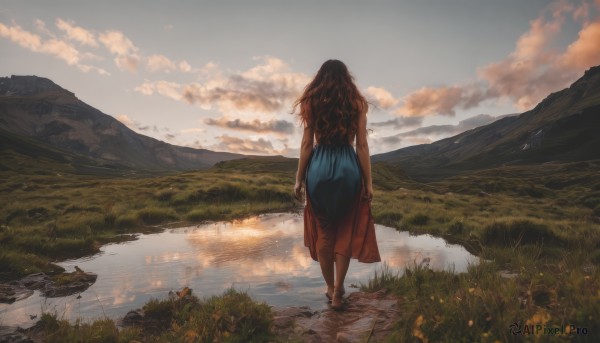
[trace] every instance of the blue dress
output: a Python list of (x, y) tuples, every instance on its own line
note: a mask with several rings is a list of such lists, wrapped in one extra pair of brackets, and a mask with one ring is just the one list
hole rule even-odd
[(361, 173), (356, 152), (350, 144), (319, 144), (314, 149), (306, 173), (306, 187), (307, 195), (317, 218), (321, 221), (324, 227), (339, 220), (350, 211), (352, 206), (361, 189)]

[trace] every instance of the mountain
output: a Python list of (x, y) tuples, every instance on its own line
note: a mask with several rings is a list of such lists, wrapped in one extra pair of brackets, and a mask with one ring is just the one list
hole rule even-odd
[(471, 171), (513, 164), (536, 164), (555, 161), (564, 162), (600, 159), (600, 65), (586, 71), (584, 75), (568, 88), (551, 94), (533, 109), (516, 116), (508, 116), (491, 123), (433, 143), (413, 146), (373, 156), (373, 161), (384, 161), (403, 168), (410, 177), (422, 180), (430, 180)]
[(136, 133), (117, 120), (88, 105), (80, 100), (71, 92), (64, 89), (48, 79), (35, 76), (0, 77), (0, 133), (3, 143), (2, 151), (11, 148), (25, 152), (38, 149), (36, 145), (49, 145), (70, 155), (75, 155), (97, 165), (115, 166), (125, 168), (161, 171), (172, 170), (185, 170), (207, 168), (218, 162), (245, 157), (244, 155), (176, 146)]

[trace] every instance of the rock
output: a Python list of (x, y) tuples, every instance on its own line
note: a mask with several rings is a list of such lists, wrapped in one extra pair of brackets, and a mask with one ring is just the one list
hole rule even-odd
[(21, 332), (19, 328), (13, 327), (0, 326), (0, 343), (33, 343), (34, 341), (28, 336)]
[(43, 296), (51, 298), (68, 296), (73, 294), (83, 292), (92, 285), (86, 282), (74, 282), (64, 285), (56, 285), (55, 283), (51, 283), (47, 284), (45, 288), (41, 292)]
[(509, 279), (513, 279), (519, 276), (519, 274), (518, 273), (514, 273), (510, 271), (504, 270), (502, 270), (498, 272), (499, 276), (503, 278)]
[(138, 325), (142, 323), (144, 319), (144, 311), (141, 309), (136, 309), (138, 310), (133, 310), (128, 312), (122, 320), (122, 325), (125, 326), (133, 326)]
[(29, 289), (34, 290), (41, 289), (45, 287), (50, 281), (50, 277), (44, 273), (37, 273), (35, 274), (31, 274), (24, 277), (20, 280), (19, 280), (23, 285)]
[(33, 294), (33, 290), (28, 289), (21, 283), (17, 281), (12, 282), (7, 284), (0, 284), (0, 303), (12, 303), (19, 300), (25, 299)]
[(76, 271), (72, 273), (64, 273), (57, 276), (60, 280), (60, 284), (44, 273), (31, 274), (26, 276), (19, 280), (13, 281), (9, 283), (0, 284), (0, 303), (10, 303), (24, 299), (32, 295), (34, 290), (39, 290), (43, 296), (50, 297), (61, 297), (83, 292), (93, 284), (97, 278), (97, 274), (85, 272), (76, 267)]
[(60, 284), (54, 281), (47, 282), (41, 290), (42, 295), (48, 297), (62, 297), (85, 291), (88, 288), (97, 280), (97, 274), (93, 273), (85, 272), (76, 266), (75, 267), (76, 272), (70, 273), (64, 273), (60, 275), (61, 279), (61, 283)]
[(369, 339), (373, 341), (380, 341), (390, 334), (398, 317), (398, 305), (399, 299), (394, 296), (386, 294), (385, 289), (374, 293), (356, 292), (349, 295), (346, 300), (346, 307), (344, 311), (336, 311), (329, 309), (313, 312), (306, 308), (274, 308), (275, 318), (275, 332), (283, 336), (293, 337), (304, 342), (363, 342)]
[(303, 306), (301, 307), (293, 307), (281, 308), (275, 309), (274, 324), (275, 329), (284, 329), (292, 326), (296, 318), (309, 318), (315, 313), (309, 307)]
[(15, 295), (15, 291), (13, 289), (10, 285), (2, 284), (0, 284), (0, 303), (11, 303), (15, 301), (16, 299)]
[(590, 274), (594, 273), (594, 272), (596, 268), (595, 266), (591, 264), (587, 264), (587, 265), (582, 266), (582, 269), (585, 274)]

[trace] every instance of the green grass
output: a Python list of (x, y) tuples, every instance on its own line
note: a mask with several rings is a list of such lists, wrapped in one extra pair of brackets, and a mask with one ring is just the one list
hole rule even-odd
[(117, 329), (115, 322), (109, 319), (102, 319), (87, 323), (79, 321), (72, 323), (58, 319), (56, 314), (44, 313), (34, 328), (29, 330), (45, 342), (117, 342), (147, 341), (156, 342), (273, 342), (275, 338), (271, 333), (271, 327), (273, 316), (270, 307), (264, 303), (256, 303), (245, 293), (231, 289), (227, 290), (221, 295), (202, 300), (192, 295), (192, 291), (186, 288), (177, 294), (163, 300), (152, 299), (144, 305), (144, 320), (136, 326)]
[[(600, 332), (600, 289), (600, 197), (599, 160), (573, 163), (532, 166), (509, 166), (475, 172), (429, 183), (414, 182), (394, 167), (378, 164), (373, 167), (375, 190), (372, 211), (377, 223), (408, 231), (412, 234), (433, 234), (462, 245), (486, 261), (470, 267), (466, 273), (456, 274), (450, 271), (434, 272), (420, 265), (409, 265), (405, 271), (383, 270), (363, 287), (368, 290), (386, 289), (399, 296), (401, 317), (389, 341), (411, 341), (419, 337), (434, 341), (510, 341), (508, 326), (514, 321), (544, 323), (548, 325), (571, 323), (587, 327), (590, 332)], [(59, 173), (15, 171), (8, 162), (0, 172), (0, 279), (9, 280), (34, 272), (62, 272), (52, 261), (95, 253), (102, 244), (128, 238), (124, 233), (145, 232), (167, 224), (237, 219), (262, 213), (296, 210), (300, 204), (292, 196), (295, 161), (277, 158), (223, 162), (209, 170), (155, 176), (135, 174), (95, 176), (74, 174), (63, 170)], [(147, 303), (147, 310), (155, 313), (156, 333), (140, 328), (119, 331), (117, 341), (142, 340), (149, 337), (164, 341), (185, 341), (184, 335), (188, 333), (200, 342), (205, 336), (218, 341), (235, 341), (263, 323), (237, 325), (223, 319), (218, 323), (193, 311), (201, 307), (218, 318), (226, 318), (230, 307), (242, 311), (257, 311), (246, 296), (226, 294), (212, 301), (191, 300), (184, 304), (175, 299)], [(79, 336), (65, 332), (63, 337), (80, 337), (83, 342), (94, 332), (103, 332), (99, 337), (114, 339), (111, 323), (90, 324), (56, 322), (59, 328), (71, 331), (75, 325)], [(500, 277), (501, 270), (518, 275), (511, 279)], [(270, 316), (265, 312), (255, 316), (264, 319)], [(247, 301), (247, 309), (234, 307)], [(269, 331), (261, 329), (253, 334), (265, 334)], [(206, 322), (210, 329), (197, 329)], [(563, 338), (542, 337), (551, 341)]]
[(256, 171), (238, 172), (239, 162), (223, 163), (213, 169), (169, 175), (147, 176), (97, 176), (79, 175), (67, 172), (42, 174), (33, 169), (28, 173), (22, 170), (0, 170), (0, 239), (4, 256), (29, 256), (23, 262), (15, 263), (16, 258), (0, 257), (0, 280), (10, 280), (27, 274), (33, 271), (51, 271), (56, 268), (49, 261), (58, 259), (73, 258), (96, 253), (102, 244), (121, 239), (119, 235), (125, 233), (144, 232), (154, 227), (174, 222), (197, 222), (217, 220), (232, 220), (268, 212), (283, 212), (295, 209), (299, 204), (293, 197), (291, 189), (294, 175), (287, 170), (292, 160), (276, 158), (263, 163), (275, 163), (274, 171), (267, 172), (260, 167), (260, 159), (250, 159)]
[[(470, 267), (466, 273), (456, 274), (450, 271), (433, 271), (421, 265), (409, 264), (405, 270), (392, 270), (387, 267), (373, 276), (362, 288), (371, 291), (385, 289), (399, 297), (400, 320), (388, 341), (468, 341), (489, 342), (514, 340), (508, 326), (514, 322), (546, 325), (550, 327), (572, 324), (587, 328), (591, 335), (559, 337), (541, 336), (519, 337), (534, 341), (588, 341), (600, 331), (600, 246), (600, 221), (596, 199), (600, 181), (597, 176), (598, 161), (568, 164), (521, 167), (508, 167), (478, 172), (426, 184), (416, 184), (412, 187), (393, 190), (376, 189), (373, 204), (373, 212), (376, 222), (417, 233), (434, 234), (463, 245), (470, 251), (479, 255), (485, 262)], [(501, 272), (517, 275), (514, 279), (502, 278)]]
[[(385, 268), (374, 275), (368, 283), (362, 286), (362, 290), (373, 291), (385, 289), (400, 297), (400, 318), (393, 334), (387, 341), (411, 341), (416, 338), (432, 341), (474, 341), (483, 342), (510, 341), (514, 339), (508, 328), (514, 322), (537, 324), (550, 327), (572, 324), (586, 328), (592, 334), (587, 336), (532, 336), (528, 339), (540, 339), (544, 341), (588, 341), (600, 328), (600, 309), (597, 305), (600, 300), (600, 274), (597, 269), (593, 271), (581, 269), (589, 262), (585, 251), (577, 250), (557, 258), (542, 257), (544, 248), (540, 246), (524, 246), (503, 252), (484, 250), (484, 257), (506, 254), (503, 261), (490, 261), (470, 266), (466, 273), (456, 274), (450, 271), (433, 271), (424, 266), (415, 264), (407, 266), (402, 273)], [(503, 278), (499, 272), (501, 267), (508, 268), (518, 274), (514, 279)]]

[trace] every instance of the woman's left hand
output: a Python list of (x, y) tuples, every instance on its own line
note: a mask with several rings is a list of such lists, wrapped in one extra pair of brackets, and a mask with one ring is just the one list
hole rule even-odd
[(294, 193), (295, 197), (299, 200), (301, 200), (302, 188), (302, 182), (298, 181), (296, 181), (294, 189)]

